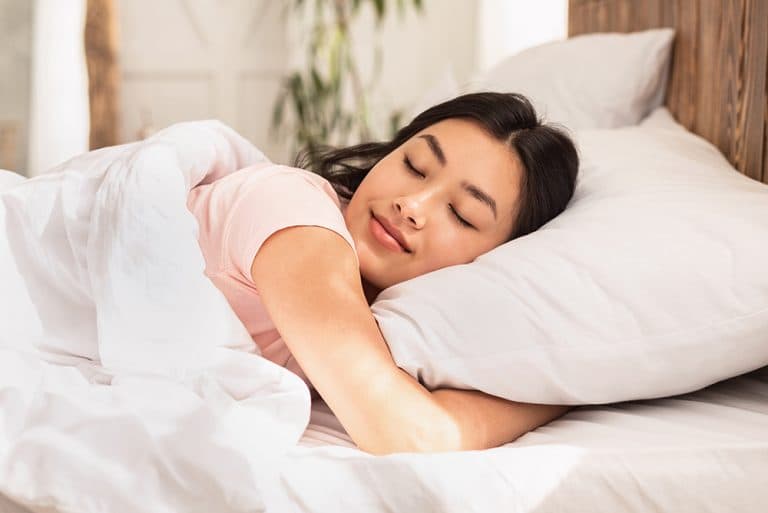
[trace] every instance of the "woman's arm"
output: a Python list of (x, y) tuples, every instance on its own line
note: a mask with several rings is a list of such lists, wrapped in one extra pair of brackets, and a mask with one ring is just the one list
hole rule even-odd
[(253, 262), (251, 273), (268, 313), (294, 357), (357, 445), (363, 450), (377, 454), (408, 451), (434, 451), (490, 448), (512, 440), (532, 429), (561, 415), (568, 407), (516, 403), (489, 396), (479, 392), (443, 389), (430, 392), (395, 365), (364, 296), (354, 251), (337, 233), (321, 227), (296, 226), (282, 230), (272, 235), (261, 247)]

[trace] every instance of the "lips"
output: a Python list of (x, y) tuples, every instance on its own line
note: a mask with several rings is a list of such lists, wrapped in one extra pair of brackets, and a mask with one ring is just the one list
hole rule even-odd
[(411, 253), (411, 251), (401, 232), (384, 218), (378, 218), (375, 214), (371, 213), (370, 225), (370, 229), (375, 238), (384, 246), (394, 251)]

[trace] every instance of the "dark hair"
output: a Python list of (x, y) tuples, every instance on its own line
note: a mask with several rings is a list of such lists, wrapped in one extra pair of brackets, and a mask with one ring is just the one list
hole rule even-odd
[(563, 211), (573, 194), (579, 164), (577, 151), (572, 141), (562, 128), (544, 123), (539, 119), (530, 101), (523, 95), (512, 93), (482, 92), (463, 95), (431, 107), (417, 116), (388, 142), (369, 142), (343, 148), (323, 147), (303, 151), (296, 156), (294, 166), (311, 170), (327, 179), (342, 198), (349, 199), (370, 170), (376, 163), (423, 129), (445, 119), (458, 118), (474, 120), (496, 139), (507, 143), (516, 153), (525, 168), (516, 221), (508, 240), (531, 233)]

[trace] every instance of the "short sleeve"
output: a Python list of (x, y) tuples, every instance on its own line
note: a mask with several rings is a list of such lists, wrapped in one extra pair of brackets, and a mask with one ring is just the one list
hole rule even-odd
[(354, 242), (347, 229), (336, 193), (326, 180), (305, 170), (279, 166), (256, 172), (238, 188), (236, 199), (227, 215), (222, 242), (221, 262), (225, 270), (229, 271), (250, 282), (251, 278), (250, 271), (253, 260), (263, 243), (273, 234), (282, 229), (294, 226), (313, 226), (324, 227), (337, 233), (355, 250)]

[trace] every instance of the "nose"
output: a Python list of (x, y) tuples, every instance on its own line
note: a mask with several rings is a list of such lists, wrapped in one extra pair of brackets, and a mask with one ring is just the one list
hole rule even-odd
[(394, 200), (394, 207), (398, 214), (405, 218), (406, 222), (416, 229), (422, 229), (426, 221), (423, 206), (423, 202), (413, 197), (399, 197)]

